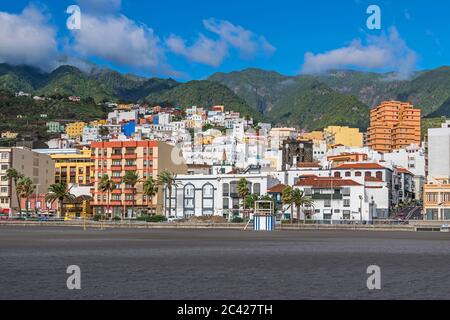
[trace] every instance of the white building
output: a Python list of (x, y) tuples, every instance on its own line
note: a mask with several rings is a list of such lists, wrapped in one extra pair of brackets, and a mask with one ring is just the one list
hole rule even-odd
[(428, 131), (428, 152), (430, 156), (428, 160), (428, 174), (431, 179), (441, 179), (443, 178), (448, 179), (450, 176), (450, 120), (447, 120), (446, 123), (442, 124), (442, 128), (430, 128)]
[(372, 221), (376, 206), (375, 202), (372, 202), (370, 197), (367, 196), (364, 185), (350, 179), (311, 177), (307, 177), (299, 180), (294, 187), (302, 190), (307, 195), (311, 197), (314, 202), (314, 207), (310, 208), (305, 208), (303, 213), (300, 219), (304, 219), (305, 212), (314, 220), (319, 220), (328, 223), (338, 224), (347, 221), (361, 222), (366, 221)]
[(221, 216), (228, 218), (233, 214), (239, 214), (242, 201), (237, 191), (237, 185), (240, 179), (244, 178), (248, 180), (249, 184), (250, 193), (260, 195), (265, 195), (270, 187), (280, 182), (267, 174), (217, 174), (213, 175), (176, 175), (176, 185), (172, 191), (172, 195), (170, 198), (168, 191), (165, 192), (165, 204), (167, 215), (169, 208), (169, 200), (171, 197), (172, 207), (172, 211), (170, 215), (178, 217), (206, 216), (211, 215)]

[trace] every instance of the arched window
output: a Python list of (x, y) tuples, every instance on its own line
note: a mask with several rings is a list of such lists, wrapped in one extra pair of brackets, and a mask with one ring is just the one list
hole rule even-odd
[(184, 186), (183, 195), (183, 202), (184, 206), (183, 210), (185, 216), (193, 216), (195, 213), (195, 189), (194, 185), (190, 184), (188, 184)]
[(356, 172), (355, 173), (355, 177), (361, 177), (362, 175), (362, 173), (358, 171)]
[(205, 215), (213, 215), (214, 213), (214, 188), (212, 184), (208, 183), (202, 187), (202, 214)]
[(377, 171), (376, 173), (376, 177), (381, 180), (383, 179), (383, 172), (381, 171)]
[(339, 178), (341, 177), (341, 173), (339, 172), (335, 172), (334, 175), (334, 177)]

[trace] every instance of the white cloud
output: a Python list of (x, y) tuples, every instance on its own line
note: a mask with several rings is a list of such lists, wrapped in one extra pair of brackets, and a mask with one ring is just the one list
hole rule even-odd
[(244, 55), (248, 57), (254, 56), (257, 52), (261, 51), (268, 54), (274, 53), (275, 49), (263, 36), (258, 36), (251, 31), (247, 30), (240, 26), (236, 26), (228, 21), (225, 21), (213, 19), (203, 20), (204, 26), (207, 30), (216, 34), (231, 46), (239, 50)]
[(228, 54), (228, 46), (224, 41), (220, 40), (216, 41), (208, 38), (201, 34), (196, 42), (190, 47), (186, 46), (186, 42), (180, 37), (175, 35), (171, 35), (166, 41), (166, 44), (171, 51), (177, 54), (181, 55), (185, 57), (191, 61), (197, 62), (216, 67), (220, 65)]
[(143, 24), (139, 24), (123, 15), (115, 16), (111, 15), (101, 16), (97, 16), (86, 14), (82, 14), (82, 26), (80, 30), (73, 30), (74, 43), (69, 48), (84, 58), (97, 57), (124, 66), (129, 66), (137, 68), (144, 67), (148, 67), (153, 71), (162, 68), (164, 61), (164, 53), (159, 44), (159, 39), (152, 29)]
[(35, 66), (45, 70), (50, 70), (56, 66), (57, 53), (56, 30), (48, 24), (48, 19), (41, 10), (32, 5), (27, 7), (19, 14), (12, 14), (4, 12), (0, 12), (0, 62), (12, 64), (25, 64)]
[(405, 42), (400, 36), (396, 28), (392, 27), (387, 35), (383, 34), (379, 36), (368, 36), (365, 46), (360, 40), (353, 40), (349, 46), (336, 49), (324, 53), (314, 54), (308, 51), (305, 55), (304, 63), (301, 72), (305, 74), (313, 74), (322, 73), (328, 70), (353, 67), (371, 70), (385, 70), (394, 71), (398, 73), (400, 77), (407, 77), (416, 69), (417, 56), (415, 52), (409, 48)]
[(203, 24), (206, 30), (217, 35), (219, 39), (215, 40), (200, 34), (197, 40), (190, 46), (186, 45), (186, 41), (177, 35), (171, 35), (166, 41), (167, 47), (173, 52), (183, 56), (192, 61), (216, 67), (221, 65), (223, 61), (229, 54), (230, 49), (233, 48), (239, 52), (243, 58), (249, 59), (260, 53), (268, 54), (269, 55), (274, 53), (276, 49), (262, 36), (257, 35), (251, 31), (247, 30), (240, 26), (236, 26), (227, 21), (212, 19), (203, 20)]

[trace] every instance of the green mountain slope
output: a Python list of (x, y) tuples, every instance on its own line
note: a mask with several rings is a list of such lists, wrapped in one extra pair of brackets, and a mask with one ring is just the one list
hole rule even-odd
[(218, 73), (211, 76), (209, 80), (219, 82), (227, 86), (248, 103), (254, 109), (265, 114), (266, 118), (277, 124), (287, 124), (300, 126), (303, 128), (314, 129), (333, 124), (350, 125), (362, 128), (366, 128), (368, 124), (368, 118), (369, 108), (354, 97), (334, 91), (313, 76), (302, 76), (294, 77), (284, 76), (277, 73), (255, 69), (247, 69), (240, 72), (233, 72), (228, 74)]
[(161, 93), (152, 93), (146, 97), (146, 101), (160, 103), (167, 102), (175, 105), (184, 107), (196, 105), (197, 106), (206, 108), (218, 105), (224, 105), (227, 110), (231, 110), (239, 112), (243, 115), (249, 115), (258, 119), (261, 118), (259, 113), (249, 107), (247, 103), (224, 85), (211, 81), (193, 81), (179, 85), (168, 91)]
[(296, 78), (297, 85), (286, 91), (284, 97), (278, 102), (278, 106), (268, 113), (267, 117), (271, 119), (278, 124), (285, 124), (294, 126), (298, 126), (305, 129), (314, 130), (321, 129), (329, 125), (346, 125), (360, 128), (364, 130), (368, 127), (369, 121), (369, 108), (353, 96), (344, 95), (336, 92), (324, 84), (314, 79), (308, 78)]

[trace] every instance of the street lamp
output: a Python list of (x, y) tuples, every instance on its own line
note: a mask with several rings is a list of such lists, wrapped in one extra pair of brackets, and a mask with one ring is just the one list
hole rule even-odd
[(362, 224), (362, 204), (363, 196), (361, 195), (359, 195), (360, 203), (360, 221)]

